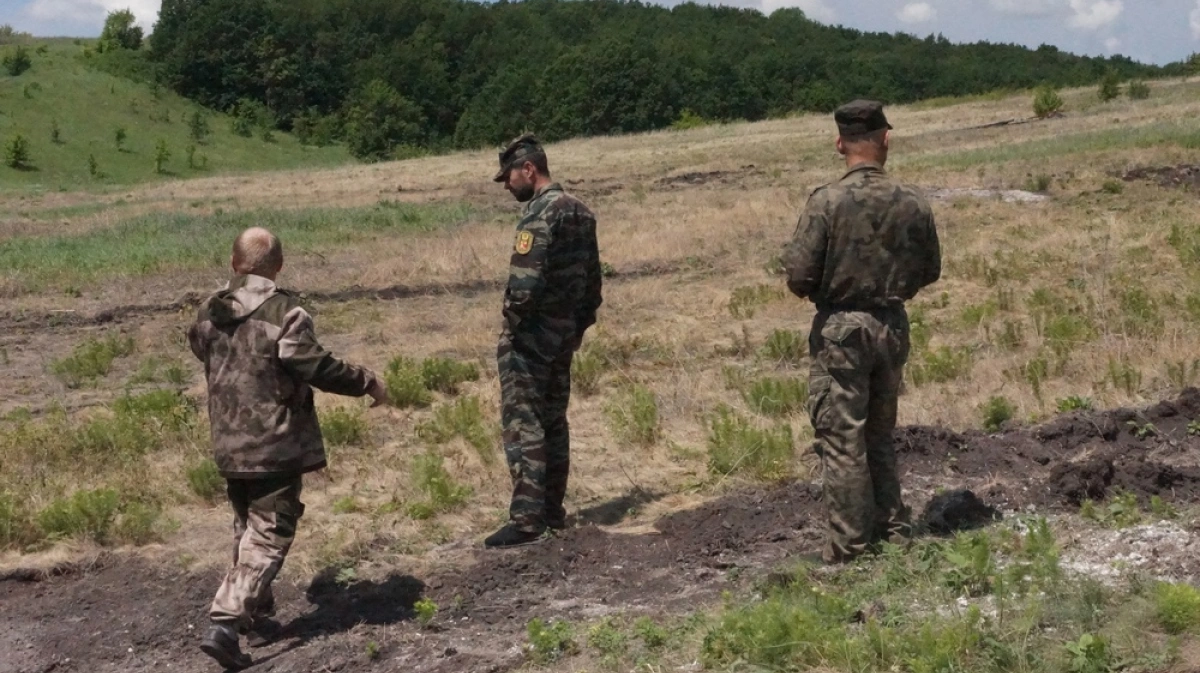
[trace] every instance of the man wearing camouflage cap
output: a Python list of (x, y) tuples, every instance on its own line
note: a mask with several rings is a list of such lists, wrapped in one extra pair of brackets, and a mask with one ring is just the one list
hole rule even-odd
[(817, 189), (810, 197), (783, 257), (790, 291), (815, 303), (816, 311), (809, 340), (811, 358), (809, 411), (822, 464), (824, 496), (828, 510), (829, 540), (822, 557), (828, 562), (846, 562), (884, 540), (897, 542), (908, 536), (910, 511), (903, 505), (892, 438), (903, 371), (909, 352), (909, 325), (904, 303), (941, 276), (940, 246), (930, 205), (916, 189), (900, 184), (885, 173), (891, 129), (879, 102), (856, 100), (835, 111), (839, 134), (836, 145), (849, 170), (839, 181)]
[(585, 331), (596, 322), (596, 313), (601, 304), (601, 271), (593, 212), (551, 180), (545, 152), (535, 136), (526, 134), (511, 142), (500, 155), (500, 167), (493, 180), (501, 182), (516, 199), (527, 204), (516, 230), (503, 309), (504, 324), (498, 347), (498, 366), (501, 384), (503, 443), (514, 485), (508, 524), (484, 540), (487, 547), (507, 547), (539, 540), (547, 528), (560, 529), (566, 526), (564, 504), (569, 468), (569, 429), (566, 415), (569, 401), (571, 361)]

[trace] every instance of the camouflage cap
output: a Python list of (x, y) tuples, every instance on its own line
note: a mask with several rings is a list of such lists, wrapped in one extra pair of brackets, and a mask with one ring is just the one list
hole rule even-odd
[(499, 170), (493, 180), (497, 182), (504, 182), (510, 170), (529, 157), (544, 153), (542, 146), (536, 137), (531, 133), (526, 133), (511, 141), (499, 155)]
[(835, 111), (834, 116), (841, 136), (857, 136), (883, 129), (892, 129), (884, 114), (882, 102), (859, 99), (846, 104), (840, 107)]

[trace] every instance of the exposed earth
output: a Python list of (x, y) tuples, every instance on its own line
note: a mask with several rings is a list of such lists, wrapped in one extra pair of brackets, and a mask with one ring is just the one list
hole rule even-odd
[[(522, 666), (526, 623), (533, 618), (565, 618), (583, 623), (609, 614), (675, 616), (717, 602), (722, 591), (744, 589), (780, 565), (814, 559), (820, 547), (822, 513), (819, 484), (790, 483), (732, 488), (698, 508), (671, 514), (642, 529), (621, 523), (622, 511), (656, 496), (640, 491), (576, 515), (576, 526), (548, 541), (510, 551), (484, 551), (456, 541), (436, 551), (447, 559), (434, 574), (415, 578), (402, 568), (376, 567), (348, 576), (331, 567), (304, 583), (277, 582), (282, 631), (273, 643), (253, 651), (258, 671), (340, 671), (501, 672)], [(1181, 508), (1200, 502), (1200, 439), (1189, 435), (1188, 426), (1200, 413), (1200, 389), (1187, 389), (1175, 399), (1144, 408), (1068, 414), (1037, 427), (1008, 429), (998, 434), (956, 433), (929, 427), (904, 427), (895, 434), (908, 503), (925, 514), (925, 529), (942, 532), (986, 524), (997, 517), (1031, 512), (1052, 516), (1076, 511), (1083, 499), (1102, 501), (1121, 490), (1134, 494), (1145, 505), (1152, 495)], [(0, 671), (18, 673), (87, 672), (210, 671), (216, 667), (196, 649), (220, 569), (189, 573), (169, 563), (116, 553), (48, 577), (38, 573), (12, 573), (0, 586)], [(1163, 521), (1126, 532), (1085, 537), (1104, 548), (1100, 557), (1079, 538), (1064, 539), (1066, 567), (1089, 572), (1108, 572), (1099, 559), (1116, 557), (1156, 574), (1189, 580), (1200, 574), (1191, 531)], [(413, 604), (426, 596), (442, 608), (430, 624), (421, 627), (414, 618)]]

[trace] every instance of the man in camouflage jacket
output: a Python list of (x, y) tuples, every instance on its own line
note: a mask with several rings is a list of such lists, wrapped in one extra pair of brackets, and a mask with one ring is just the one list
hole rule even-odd
[(601, 301), (601, 272), (594, 215), (584, 204), (551, 181), (545, 153), (534, 135), (517, 137), (500, 155), (500, 169), (494, 179), (503, 183), (518, 201), (527, 202), (516, 233), (503, 309), (504, 325), (498, 347), (498, 366), (501, 383), (504, 450), (514, 484), (509, 523), (484, 541), (487, 547), (502, 547), (527, 543), (540, 538), (546, 528), (565, 528), (564, 500), (569, 472), (569, 431), (567, 419), (572, 358), (586, 330), (595, 323)]
[(210, 608), (211, 627), (200, 648), (228, 669), (240, 669), (251, 664), (239, 646), (239, 635), (273, 613), (274, 603), (271, 585), (292, 543), (304, 506), (300, 499), (303, 474), (326, 466), (326, 455), (314, 405), (313, 388), (348, 396), (372, 395), (378, 405), (386, 399), (385, 387), (372, 371), (342, 362), (318, 345), (312, 319), (295, 295), (278, 288), (274, 281), (284, 262), (279, 240), (265, 229), (255, 228), (240, 234), (233, 248), (232, 265), (235, 274), (228, 287), (204, 301), (187, 336), (192, 351), (204, 365), (214, 458), (219, 472), (227, 481), (227, 492), (235, 514), (233, 562)]
[(904, 303), (941, 276), (940, 248), (931, 208), (919, 191), (896, 182), (884, 172), (891, 130), (879, 102), (854, 100), (834, 113), (840, 131), (837, 146), (849, 170), (841, 180), (818, 189), (810, 198), (783, 259), (791, 292), (817, 306), (809, 341), (811, 360), (809, 410), (823, 469), (824, 498), (828, 509), (829, 540), (823, 555), (828, 563), (849, 560), (882, 540), (900, 541), (909, 535), (909, 512), (902, 501), (892, 437), (897, 417), (897, 402), (909, 349), (909, 325)]

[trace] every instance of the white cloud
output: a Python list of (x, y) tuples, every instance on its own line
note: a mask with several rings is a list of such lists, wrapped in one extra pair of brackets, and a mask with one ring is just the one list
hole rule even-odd
[(1190, 27), (1193, 35), (1196, 39), (1200, 39), (1200, 0), (1197, 0), (1196, 7), (1190, 12), (1189, 19)]
[(777, 9), (784, 8), (800, 8), (809, 19), (823, 23), (834, 23), (837, 14), (828, 0), (762, 0), (762, 11), (768, 15)]
[(1121, 39), (1114, 37), (1109, 37), (1105, 42), (1105, 46), (1107, 50), (1111, 53), (1116, 53), (1121, 46)]
[(937, 15), (936, 9), (927, 2), (918, 2), (905, 5), (897, 14), (897, 18), (904, 23), (912, 24), (929, 22), (935, 19)]
[(1062, 6), (1062, 0), (988, 0), (991, 7), (1000, 13), (1024, 16), (1045, 16), (1053, 13)]
[(1070, 0), (1069, 4), (1072, 14), (1068, 21), (1069, 25), (1075, 28), (1090, 31), (1095, 31), (1110, 25), (1118, 19), (1124, 10), (1124, 0)]
[(82, 22), (102, 24), (107, 12), (128, 9), (133, 12), (139, 25), (149, 31), (157, 19), (161, 0), (33, 0), (24, 10), (26, 14), (35, 19), (49, 21)]

